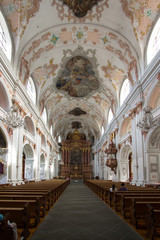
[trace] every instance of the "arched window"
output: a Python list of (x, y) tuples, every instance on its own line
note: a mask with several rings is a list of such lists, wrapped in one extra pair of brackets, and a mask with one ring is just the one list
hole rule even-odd
[(42, 114), (42, 118), (46, 125), (47, 121), (47, 112), (45, 107)]
[(51, 124), (50, 131), (51, 136), (53, 133), (53, 126)]
[(62, 140), (60, 134), (58, 137), (58, 142), (60, 143)]
[(147, 64), (149, 64), (156, 54), (160, 49), (160, 18), (159, 18), (152, 32), (151, 36), (149, 40), (147, 51)]
[(104, 127), (102, 125), (101, 131), (101, 135), (105, 134), (104, 133)]
[(120, 97), (120, 107), (122, 105), (128, 95), (130, 91), (130, 82), (127, 78), (123, 83), (121, 88)]
[(27, 92), (30, 97), (32, 100), (35, 105), (36, 103), (36, 91), (34, 82), (32, 78), (30, 76), (27, 83)]
[(11, 61), (12, 49), (11, 39), (10, 36), (7, 25), (1, 11), (0, 12), (0, 47), (3, 51), (9, 60), (10, 61)]
[(110, 123), (113, 118), (113, 113), (111, 109), (112, 108), (110, 108), (108, 116), (108, 125)]

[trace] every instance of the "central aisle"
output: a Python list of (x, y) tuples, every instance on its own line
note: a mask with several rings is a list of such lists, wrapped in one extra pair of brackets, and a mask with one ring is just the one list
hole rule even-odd
[(143, 238), (131, 228), (128, 225), (125, 221), (121, 220), (119, 216), (111, 209), (100, 199), (86, 186), (82, 183), (71, 183), (64, 192), (45, 218), (41, 225), (37, 229), (31, 238), (31, 240), (142, 240)]

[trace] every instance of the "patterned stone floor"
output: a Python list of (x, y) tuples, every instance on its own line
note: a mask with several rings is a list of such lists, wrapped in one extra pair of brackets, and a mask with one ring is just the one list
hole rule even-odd
[(64, 192), (45, 218), (44, 220), (36, 230), (30, 239), (31, 240), (91, 240), (89, 239), (96, 240), (142, 240), (143, 238), (136, 232), (124, 221), (110, 208), (106, 205), (87, 187), (82, 183), (77, 182), (75, 183), (71, 183)]

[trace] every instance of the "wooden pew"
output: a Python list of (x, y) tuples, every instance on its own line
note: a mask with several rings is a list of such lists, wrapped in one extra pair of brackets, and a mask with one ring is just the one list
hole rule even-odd
[(0, 196), (1, 194), (4, 195), (25, 195), (23, 196), (27, 195), (25, 196), (30, 195), (37, 195), (38, 198), (38, 195), (43, 195), (45, 199), (46, 205), (46, 210), (49, 210), (50, 208), (50, 202), (51, 194), (50, 196), (48, 192), (37, 191), (39, 192), (35, 191), (37, 190), (33, 191), (24, 191), (26, 190), (20, 191), (22, 190), (18, 191), (7, 191), (3, 190), (2, 192), (0, 189)]
[(121, 200), (124, 195), (127, 196), (133, 197), (140, 196), (149, 197), (154, 195), (155, 196), (160, 196), (160, 191), (154, 190), (150, 191), (146, 190), (148, 191), (142, 190), (144, 191), (130, 191), (118, 192), (114, 192), (114, 208), (116, 211), (120, 211), (120, 204)]
[(137, 228), (146, 228), (145, 218), (146, 218), (148, 211), (148, 205), (146, 204), (149, 204), (154, 208), (158, 210), (160, 210), (160, 202), (151, 202), (153, 201), (147, 202), (141, 202), (135, 201), (133, 198), (132, 202), (131, 211), (131, 223)]
[(17, 224), (17, 228), (19, 228), (18, 234), (19, 233), (22, 238), (23, 236), (23, 240), (27, 240), (28, 236), (29, 238), (30, 233), (29, 229), (30, 217), (28, 208), (28, 204), (24, 204), (26, 205), (22, 208), (14, 208), (4, 207), (0, 207), (0, 210), (1, 214), (5, 215), (9, 213), (9, 218), (10, 222), (15, 222)]
[(132, 199), (134, 199), (136, 201), (141, 202), (145, 202), (143, 201), (147, 202), (152, 201), (156, 202), (160, 202), (160, 196), (133, 196), (123, 195), (121, 199), (120, 205), (121, 211), (121, 215), (125, 218), (129, 218), (131, 217), (130, 212), (130, 208), (132, 204)]
[(30, 227), (36, 227), (40, 221), (40, 210), (39, 199), (35, 200), (10, 200), (4, 199), (6, 200), (0, 200), (0, 208), (24, 208), (25, 204), (28, 203), (28, 209), (30, 216), (30, 220), (33, 220), (30, 223)]
[(37, 198), (39, 199), (40, 211), (40, 217), (44, 217), (46, 212), (46, 200), (44, 195), (13, 195), (9, 194), (11, 195), (3, 194), (5, 195), (0, 195), (0, 200), (26, 200), (24, 201), (31, 200), (36, 200)]
[(146, 237), (150, 240), (154, 240), (158, 237), (160, 237), (160, 210), (156, 209), (155, 209), (149, 204), (147, 204), (148, 209), (148, 213), (145, 220), (146, 222), (146, 226), (147, 230)]

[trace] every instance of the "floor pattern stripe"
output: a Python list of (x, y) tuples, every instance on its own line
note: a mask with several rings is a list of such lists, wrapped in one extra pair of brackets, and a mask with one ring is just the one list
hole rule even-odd
[(37, 229), (31, 238), (31, 240), (91, 240), (89, 239), (96, 240), (142, 240), (143, 238), (136, 232), (124, 221), (109, 207), (99, 198), (86, 186), (82, 183), (71, 183), (64, 192), (45, 218), (44, 220)]

